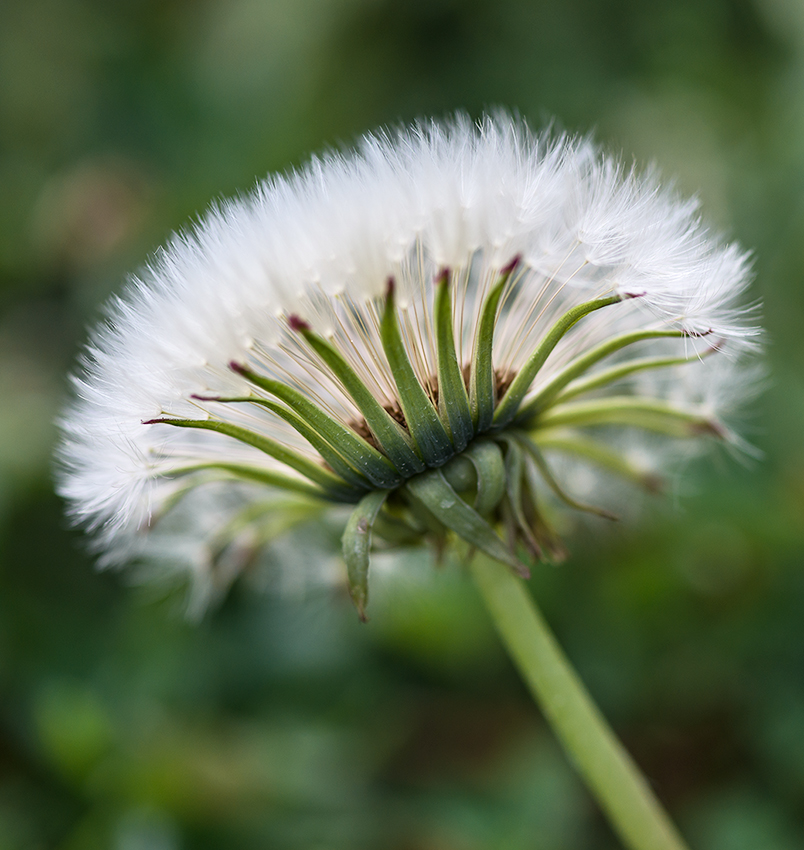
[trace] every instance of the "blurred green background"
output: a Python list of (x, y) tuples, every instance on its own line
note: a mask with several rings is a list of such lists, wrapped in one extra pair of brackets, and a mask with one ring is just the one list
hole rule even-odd
[[(693, 845), (701, 850), (794, 850), (804, 847), (804, 139), (804, 4), (799, 0), (467, 0), (0, 0), (0, 850), (207, 850), (253, 848), (436, 850), (614, 848), (618, 844), (565, 760), (502, 652), (467, 581), (455, 568), (436, 571), (412, 557), (406, 571), (377, 573), (370, 626), (361, 627), (344, 594), (329, 590), (265, 592), (243, 583), (198, 625), (183, 618), (183, 592), (132, 586), (125, 574), (96, 574), (81, 535), (70, 530), (51, 484), (53, 421), (67, 393), (66, 375), (103, 303), (163, 240), (216, 197), (249, 189), (257, 176), (303, 162), (309, 152), (346, 143), (382, 123), (504, 104), (539, 126), (556, 116), (560, 127), (586, 132), (640, 165), (653, 161), (687, 193), (699, 193), (709, 219), (755, 252), (755, 297), (763, 300), (771, 378), (745, 433), (766, 455), (748, 466), (722, 455), (698, 468), (639, 527), (581, 527), (569, 540), (573, 556), (563, 567), (537, 569), (532, 585), (569, 655)], [(337, 528), (323, 528), (319, 551), (337, 546)]]

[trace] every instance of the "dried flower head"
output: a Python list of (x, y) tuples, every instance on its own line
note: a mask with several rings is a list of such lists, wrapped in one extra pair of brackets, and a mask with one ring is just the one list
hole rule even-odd
[(633, 449), (640, 431), (675, 438), (731, 438), (719, 402), (739, 403), (745, 392), (744, 359), (757, 342), (741, 298), (749, 278), (746, 254), (705, 229), (695, 205), (660, 187), (653, 175), (626, 170), (587, 140), (552, 134), (534, 135), (519, 121), (502, 114), (474, 125), (464, 118), (365, 137), (356, 151), (315, 159), (299, 172), (266, 180), (247, 197), (219, 204), (194, 228), (175, 237), (109, 309), (108, 319), (96, 331), (75, 384), (78, 398), (63, 419), (61, 493), (69, 500), (74, 518), (95, 532), (103, 563), (120, 563), (146, 556), (184, 562), (214, 586), (224, 584), (279, 533), (332, 502), (354, 505), (343, 538), (350, 590), (362, 616), (366, 605), (369, 550), (373, 539), (392, 545), (428, 540), (439, 546), (454, 535), (524, 574), (524, 560), (559, 556), (549, 501), (608, 516), (605, 491), (594, 487), (588, 505), (554, 467), (559, 458), (650, 488), (655, 487), (662, 456), (640, 466)]

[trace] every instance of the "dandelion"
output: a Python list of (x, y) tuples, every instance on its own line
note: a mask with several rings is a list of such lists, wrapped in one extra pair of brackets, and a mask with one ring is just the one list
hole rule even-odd
[(554, 524), (557, 507), (611, 518), (612, 481), (654, 490), (672, 453), (660, 444), (740, 443), (724, 416), (746, 398), (752, 383), (746, 364), (758, 342), (742, 297), (750, 277), (746, 254), (709, 231), (697, 217), (697, 205), (661, 187), (654, 175), (628, 170), (584, 139), (534, 133), (504, 113), (475, 125), (463, 117), (365, 137), (356, 152), (315, 158), (301, 171), (267, 180), (248, 196), (219, 204), (192, 229), (175, 237), (109, 309), (108, 318), (95, 333), (76, 382), (77, 400), (63, 419), (61, 490), (76, 520), (92, 530), (104, 565), (146, 558), (186, 563), (206, 589), (224, 586), (283, 531), (336, 503), (350, 506), (342, 541), (349, 591), (362, 619), (367, 613), (371, 546), (461, 545), (498, 628), (563, 741), (629, 847), (680, 848), (679, 838), (573, 678), (519, 581), (535, 562), (560, 558), (563, 548)]

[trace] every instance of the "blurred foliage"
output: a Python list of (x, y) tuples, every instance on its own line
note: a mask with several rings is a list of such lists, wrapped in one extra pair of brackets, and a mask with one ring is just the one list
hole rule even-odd
[(81, 535), (70, 531), (49, 483), (54, 420), (67, 392), (66, 375), (101, 304), (168, 234), (219, 196), (249, 189), (256, 177), (300, 163), (309, 151), (345, 144), (377, 124), (504, 104), (538, 125), (556, 119), (676, 178), (681, 191), (700, 194), (708, 217), (757, 253), (755, 296), (763, 300), (771, 381), (745, 431), (766, 456), (748, 469), (724, 456), (685, 475), (677, 499), (651, 506), (641, 526), (578, 528), (569, 539), (574, 557), (561, 568), (537, 569), (532, 588), (586, 682), (696, 849), (707, 850), (804, 849), (804, 288), (804, 4), (796, 0), (538, 0), (1, 0), (0, 19), (0, 850), (187, 850), (265, 848), (424, 850), (551, 850), (618, 846), (505, 660), (470, 584), (454, 564), (435, 569), (417, 553), (398, 571), (377, 569), (370, 626), (360, 627), (343, 591), (263, 592), (246, 581), (199, 624), (185, 620), (181, 592), (129, 586), (124, 575), (96, 574)]

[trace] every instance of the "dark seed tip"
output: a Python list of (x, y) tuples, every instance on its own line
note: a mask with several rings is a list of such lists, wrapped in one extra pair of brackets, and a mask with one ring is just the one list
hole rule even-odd
[(440, 268), (435, 277), (435, 284), (443, 284), (449, 281), (450, 273), (450, 269), (445, 266)]
[(288, 324), (293, 331), (301, 332), (310, 330), (310, 325), (296, 314), (290, 314), (288, 317)]
[(719, 421), (712, 419), (705, 419), (691, 423), (690, 432), (694, 435), (703, 435), (710, 436), (727, 441), (729, 436), (728, 430)]
[(198, 394), (191, 394), (189, 398), (195, 399), (201, 401), (211, 402), (215, 402), (220, 400), (220, 396), (205, 396)]
[(389, 276), (386, 281), (386, 297), (389, 298), (393, 297), (395, 290), (395, 280), (393, 276)]
[(650, 493), (657, 494), (664, 492), (665, 488), (665, 483), (662, 477), (654, 473), (646, 473), (643, 477), (642, 481), (643, 485)]
[(141, 424), (146, 425), (163, 423), (168, 420), (166, 420), (163, 418), (156, 418), (148, 420), (141, 420)]
[(230, 361), (228, 366), (231, 370), (240, 375), (246, 375), (248, 370), (245, 366), (241, 364), (236, 361)]
[(510, 262), (500, 270), (501, 275), (509, 275), (514, 269), (522, 260), (522, 254), (516, 254)]
[(728, 429), (723, 424), (716, 420), (713, 420), (708, 423), (710, 431), (714, 436), (725, 441), (728, 441), (730, 436)]

